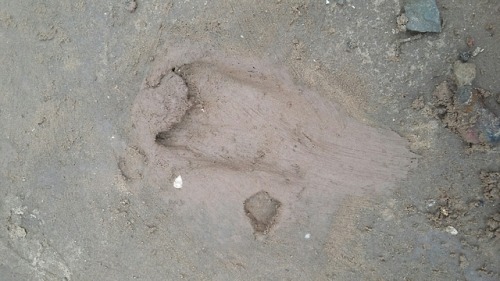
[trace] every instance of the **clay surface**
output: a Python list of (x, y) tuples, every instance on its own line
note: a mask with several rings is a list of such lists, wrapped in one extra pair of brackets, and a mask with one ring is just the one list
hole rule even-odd
[[(393, 132), (360, 123), (317, 93), (293, 83), (286, 71), (258, 60), (241, 58), (232, 60), (208, 51), (182, 53), (174, 51), (158, 64), (145, 79), (141, 91), (137, 96), (132, 110), (135, 144), (148, 158), (141, 186), (147, 186), (161, 191), (164, 200), (181, 200), (185, 203), (179, 211), (195, 215), (201, 211), (218, 225), (217, 231), (205, 231), (203, 236), (231, 246), (229, 252), (241, 254), (240, 239), (252, 238), (252, 233), (266, 234), (268, 239), (292, 244), (303, 238), (299, 228), (309, 229), (316, 238), (315, 242), (319, 245), (328, 237), (329, 225), (324, 223), (332, 218), (340, 201), (347, 195), (371, 194), (390, 187), (405, 177), (416, 156), (408, 151), (406, 141)], [(178, 175), (182, 176), (184, 184), (182, 190), (173, 190), (172, 183)], [(187, 225), (186, 231), (200, 231)]]
[(499, 149), (500, 83), (499, 69), (500, 3), (496, 0), (468, 1), (436, 1), (442, 23), (441, 33), (415, 33), (407, 30), (409, 19), (403, 9), (413, 0), (339, 1), (291, 0), (267, 1), (215, 0), (125, 0), (119, 1), (3, 0), (0, 11), (0, 189), (0, 280), (111, 280), (500, 280), (500, 246)]

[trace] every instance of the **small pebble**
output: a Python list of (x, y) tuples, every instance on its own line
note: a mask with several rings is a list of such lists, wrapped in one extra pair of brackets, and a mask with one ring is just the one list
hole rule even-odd
[(472, 100), (473, 90), (472, 86), (468, 85), (464, 85), (466, 86), (459, 87), (456, 92), (457, 101), (461, 104), (465, 105), (470, 103)]
[(472, 57), (474, 57), (478, 55), (478, 54), (483, 52), (485, 50), (479, 47), (475, 47), (477, 48), (471, 53)]
[(458, 233), (457, 229), (456, 229), (452, 226), (447, 226), (445, 229), (445, 231), (452, 235), (457, 235)]
[(180, 175), (175, 179), (173, 184), (174, 188), (178, 189), (182, 188), (183, 183), (182, 178)]
[(471, 57), (471, 52), (467, 51), (466, 51), (459, 53), (459, 59), (463, 62), (467, 62)]

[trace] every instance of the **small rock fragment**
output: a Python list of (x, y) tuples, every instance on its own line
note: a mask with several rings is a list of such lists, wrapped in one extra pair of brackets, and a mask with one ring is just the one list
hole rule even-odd
[(470, 59), (472, 54), (471, 53), (470, 51), (464, 51), (459, 54), (459, 58), (462, 62), (466, 62)]
[(175, 179), (173, 184), (174, 188), (178, 189), (182, 188), (183, 183), (182, 178), (180, 175)]
[(408, 22), (406, 26), (408, 30), (420, 32), (441, 32), (441, 24), (440, 13), (436, 4), (435, 0), (410, 0), (408, 4), (405, 5), (404, 8)]
[(458, 87), (460, 87), (466, 85), (472, 85), (472, 81), (475, 79), (476, 75), (476, 68), (475, 64), (471, 63), (463, 63), (459, 61), (456, 61), (453, 66), (453, 71), (456, 83)]
[(457, 229), (456, 229), (452, 226), (447, 226), (445, 229), (446, 232), (452, 235), (457, 235), (458, 233)]
[(488, 143), (492, 145), (496, 145), (496, 144), (500, 143), (500, 118), (498, 117), (489, 110), (485, 108), (481, 108), (477, 111), (479, 111), (479, 116), (477, 125), (478, 129), (481, 133), (482, 138)]
[(472, 52), (471, 56), (472, 54), (472, 57), (474, 57), (478, 55), (478, 54), (483, 52), (485, 50), (479, 47), (475, 47), (477, 48)]
[(472, 101), (473, 94), (473, 90), (472, 86), (468, 85), (466, 85), (458, 88), (456, 92), (456, 100), (458, 103), (458, 105), (467, 105), (471, 103)]
[(449, 213), (448, 208), (444, 207), (441, 207), (440, 210), (440, 214), (445, 217), (448, 217), (449, 215)]

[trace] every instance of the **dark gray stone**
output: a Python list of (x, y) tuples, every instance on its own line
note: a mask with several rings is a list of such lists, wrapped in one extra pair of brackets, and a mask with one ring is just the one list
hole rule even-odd
[(473, 90), (472, 86), (468, 85), (464, 85), (466, 86), (459, 87), (456, 92), (457, 101), (462, 105), (468, 104), (471, 102), (472, 98), (472, 90)]
[(468, 61), (471, 57), (471, 52), (469, 51), (464, 51), (459, 54), (459, 57), (460, 61), (464, 62), (464, 63)]
[(407, 4), (404, 7), (406, 15), (408, 19), (407, 30), (421, 32), (441, 32), (441, 26), (440, 13), (436, 4), (435, 0), (409, 0)]

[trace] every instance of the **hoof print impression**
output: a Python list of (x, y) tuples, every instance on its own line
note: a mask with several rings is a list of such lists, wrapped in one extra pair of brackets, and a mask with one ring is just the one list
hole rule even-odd
[(275, 223), (281, 203), (277, 200), (273, 198), (265, 191), (260, 191), (247, 199), (244, 203), (244, 209), (246, 214), (249, 218), (255, 233), (262, 234), (266, 234)]

